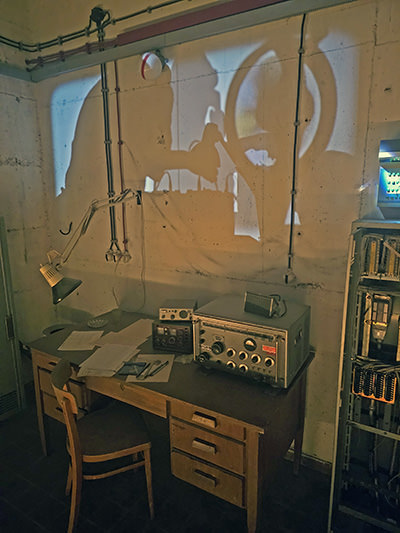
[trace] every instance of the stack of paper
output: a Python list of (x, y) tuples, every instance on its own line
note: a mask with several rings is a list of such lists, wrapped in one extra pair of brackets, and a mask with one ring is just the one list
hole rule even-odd
[(58, 350), (67, 351), (81, 351), (92, 350), (97, 344), (99, 339), (103, 333), (103, 331), (94, 331), (72, 331), (65, 341), (59, 346)]
[(138, 346), (144, 342), (152, 333), (152, 319), (140, 319), (118, 332), (110, 332), (102, 337), (95, 343), (99, 346), (104, 346), (108, 344), (118, 344), (123, 345)]
[(137, 353), (137, 349), (134, 347), (126, 345), (112, 344), (109, 344), (97, 349), (92, 355), (81, 364), (78, 374), (78, 377), (91, 376), (99, 376), (108, 377), (112, 376), (121, 368), (124, 363), (128, 361)]

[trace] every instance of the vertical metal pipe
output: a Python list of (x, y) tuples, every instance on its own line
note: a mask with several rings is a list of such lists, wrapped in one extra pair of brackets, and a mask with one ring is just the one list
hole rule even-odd
[[(111, 200), (115, 196), (113, 174), (111, 147), (109, 112), (109, 101), (108, 97), (109, 93), (106, 63), (100, 63), (101, 79), (101, 87), (103, 107), (105, 146), (106, 165), (108, 190), (108, 196)], [(111, 242), (109, 248), (106, 252), (106, 260), (115, 260), (121, 256), (121, 251), (118, 244), (116, 233), (116, 229), (115, 206), (110, 205), (109, 209)], [(107, 22), (106, 16), (111, 17), (109, 13), (98, 7), (92, 10), (91, 19), (96, 23), (97, 27), (99, 46), (99, 50), (103, 49), (102, 43), (104, 42), (104, 26)]]
[[(120, 182), (121, 191), (122, 193), (125, 189), (124, 170), (123, 165), (123, 161), (122, 146), (123, 142), (121, 136), (121, 124), (120, 101), (120, 91), (117, 61), (114, 61), (115, 84), (116, 104), (117, 125), (118, 135), (118, 150), (119, 160)], [(126, 220), (126, 207), (123, 203), (121, 207), (122, 211), (122, 219), (124, 255), (124, 260), (128, 262), (131, 258), (128, 249), (127, 225)]]
[[(109, 108), (108, 93), (109, 93), (107, 77), (106, 64), (102, 63), (101, 66), (101, 87), (103, 103), (104, 127), (104, 137), (107, 175), (108, 195), (111, 199), (115, 194), (114, 187), (111, 148), (111, 144), (109, 120)], [(115, 210), (114, 206), (110, 206), (109, 210), (110, 212), (111, 238), (112, 241), (116, 239), (115, 214)]]

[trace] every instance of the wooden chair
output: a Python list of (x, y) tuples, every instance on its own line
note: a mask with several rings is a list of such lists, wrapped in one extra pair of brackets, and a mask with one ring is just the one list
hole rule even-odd
[[(62, 359), (54, 369), (51, 376), (52, 385), (59, 403), (62, 409), (67, 431), (67, 449), (70, 456), (70, 461), (66, 489), (66, 495), (70, 494), (72, 488), (68, 533), (72, 532), (77, 525), (81, 496), (82, 480), (92, 480), (101, 479), (144, 466), (145, 470), (150, 518), (154, 517), (150, 452), (151, 445), (144, 422), (139, 411), (135, 408), (121, 403), (114, 403), (110, 406), (92, 412), (77, 420), (78, 409), (75, 397), (68, 389), (68, 381), (72, 373), (70, 363)], [(98, 474), (87, 474), (83, 472), (85, 463), (103, 463), (127, 456), (132, 456), (133, 462), (125, 466), (114, 467)]]

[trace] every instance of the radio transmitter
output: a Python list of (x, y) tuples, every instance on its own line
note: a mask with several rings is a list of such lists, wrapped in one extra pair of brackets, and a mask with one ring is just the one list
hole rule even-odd
[(161, 321), (153, 321), (152, 330), (152, 334), (153, 348), (157, 350), (167, 351), (171, 353), (179, 352), (180, 353), (189, 354), (193, 352), (193, 327), (192, 322), (173, 322), (169, 323)]
[(217, 299), (199, 308), (194, 314), (194, 361), (203, 366), (236, 374), (282, 388), (287, 388), (309, 356), (310, 307), (293, 302), (285, 302), (285, 311), (281, 316), (269, 318), (244, 311), (243, 297), (230, 294)]

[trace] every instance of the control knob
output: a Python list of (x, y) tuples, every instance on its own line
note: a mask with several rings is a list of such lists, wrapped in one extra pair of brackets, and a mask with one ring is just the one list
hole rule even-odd
[(197, 356), (197, 360), (200, 362), (205, 362), (209, 360), (210, 359), (210, 355), (206, 352), (202, 352)]
[(244, 346), (247, 350), (252, 351), (256, 350), (257, 346), (257, 345), (254, 339), (250, 338), (246, 338), (244, 342)]
[(222, 353), (224, 350), (224, 345), (221, 341), (217, 341), (213, 343), (211, 347), (212, 352), (217, 355)]

